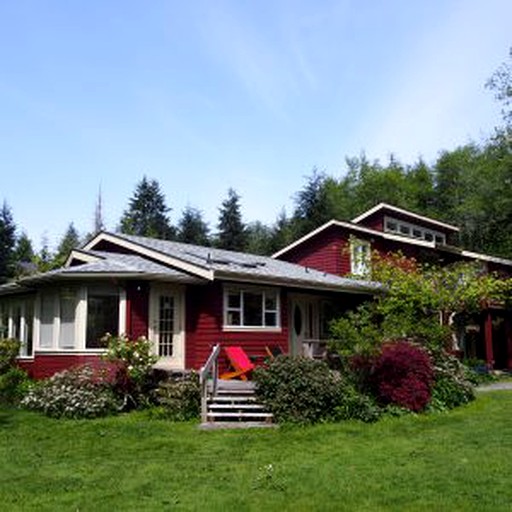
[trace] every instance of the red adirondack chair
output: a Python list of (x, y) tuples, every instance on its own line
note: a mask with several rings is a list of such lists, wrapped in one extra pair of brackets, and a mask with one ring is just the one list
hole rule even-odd
[(228, 346), (223, 348), (230, 363), (231, 370), (220, 375), (220, 379), (226, 380), (239, 378), (244, 381), (248, 380), (248, 375), (255, 367), (241, 346)]

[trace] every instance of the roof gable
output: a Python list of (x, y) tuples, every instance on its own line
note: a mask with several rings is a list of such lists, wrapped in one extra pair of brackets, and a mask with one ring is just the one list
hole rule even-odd
[(350, 221), (355, 224), (359, 224), (371, 217), (378, 216), (383, 216), (387, 214), (396, 214), (413, 222), (419, 222), (434, 227), (440, 228), (443, 230), (453, 232), (460, 232), (459, 228), (453, 225), (442, 222), (432, 218), (417, 214), (413, 212), (382, 202)]

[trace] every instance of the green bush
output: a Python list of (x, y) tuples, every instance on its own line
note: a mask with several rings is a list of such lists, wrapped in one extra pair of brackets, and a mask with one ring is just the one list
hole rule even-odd
[(191, 372), (179, 377), (175, 377), (171, 376), (167, 381), (160, 383), (157, 389), (157, 403), (160, 405), (158, 417), (165, 418), (174, 421), (186, 421), (198, 418), (200, 414), (201, 398), (199, 379), (197, 372)]
[(19, 353), (21, 342), (17, 340), (13, 339), (0, 339), (0, 375), (6, 372), (15, 365), (16, 359)]
[(11, 405), (18, 405), (22, 399), (30, 389), (31, 381), (25, 371), (16, 367), (12, 367), (0, 375), (0, 404)]
[(257, 368), (254, 372), (254, 380), (256, 384), (256, 393), (259, 398), (273, 413), (277, 422), (313, 423), (335, 418), (335, 408), (340, 402), (341, 391), (340, 377), (330, 370), (325, 363), (301, 357), (278, 356), (266, 366)]
[(106, 415), (116, 412), (119, 408), (120, 404), (113, 391), (110, 383), (106, 381), (104, 373), (95, 369), (88, 365), (82, 365), (59, 373), (46, 380), (42, 381), (32, 388), (22, 400), (21, 405), (29, 409), (39, 411), (50, 417), (83, 418), (92, 418)]
[(351, 384), (346, 384), (341, 387), (340, 403), (335, 407), (335, 416), (337, 420), (347, 420), (354, 419), (369, 423), (372, 422), (377, 421), (381, 415), (381, 410), (372, 397), (360, 392)]
[(442, 410), (451, 409), (460, 405), (467, 403), (475, 398), (473, 383), (471, 382), (467, 368), (458, 359), (444, 351), (432, 351), (430, 355), (434, 365), (434, 382), (431, 401), (429, 408), (435, 410)]

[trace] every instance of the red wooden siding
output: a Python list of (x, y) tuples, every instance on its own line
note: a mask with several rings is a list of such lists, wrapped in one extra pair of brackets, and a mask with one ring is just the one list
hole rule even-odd
[(97, 355), (48, 354), (36, 353), (33, 360), (19, 360), (17, 364), (29, 374), (33, 379), (41, 379), (49, 377), (56, 373), (85, 363), (92, 364), (100, 364), (101, 358)]
[(348, 248), (348, 243), (349, 233), (335, 226), (332, 226), (321, 233), (307, 240), (285, 253), (280, 259), (332, 274), (340, 275), (350, 272), (350, 260)]
[[(288, 349), (288, 330), (286, 294), (281, 292), (281, 331), (276, 333), (262, 332), (223, 332), (223, 286), (219, 282), (211, 285), (201, 286), (190, 286), (186, 293), (186, 332), (185, 367), (199, 369), (206, 361), (214, 345), (219, 343), (223, 345), (241, 345), (250, 356), (266, 356), (265, 347), (278, 344), (284, 349)], [(221, 368), (223, 369), (228, 365), (222, 352), (220, 358)]]
[(136, 339), (142, 336), (148, 337), (149, 311), (149, 286), (147, 282), (128, 282), (126, 289), (127, 310), (126, 315), (126, 333), (131, 339)]

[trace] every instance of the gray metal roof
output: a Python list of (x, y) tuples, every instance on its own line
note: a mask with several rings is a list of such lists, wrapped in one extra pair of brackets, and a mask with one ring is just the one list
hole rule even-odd
[(199, 267), (213, 270), (216, 279), (247, 281), (262, 283), (287, 285), (295, 287), (318, 288), (359, 292), (374, 292), (383, 290), (383, 286), (379, 283), (355, 279), (350, 279), (319, 271), (299, 265), (278, 260), (269, 257), (208, 247), (194, 245), (137, 236), (115, 233), (115, 237), (127, 240), (165, 255), (170, 256)]
[[(381, 291), (385, 288), (379, 283), (342, 277), (268, 257), (195, 245), (122, 234), (100, 233), (78, 253), (85, 256), (90, 255), (92, 261), (82, 260), (78, 254), (75, 259), (79, 264), (69, 265), (52, 271), (23, 278), (15, 284), (0, 286), (0, 294), (20, 293), (26, 287), (63, 279), (83, 279), (111, 277), (164, 280), (170, 282), (193, 284), (206, 283), (212, 280), (234, 281), (265, 285), (284, 286), (307, 290), (318, 290), (369, 294)], [(94, 249), (102, 242), (102, 237), (126, 250), (130, 250), (130, 254)], [(129, 242), (129, 248), (123, 246), (123, 241)]]

